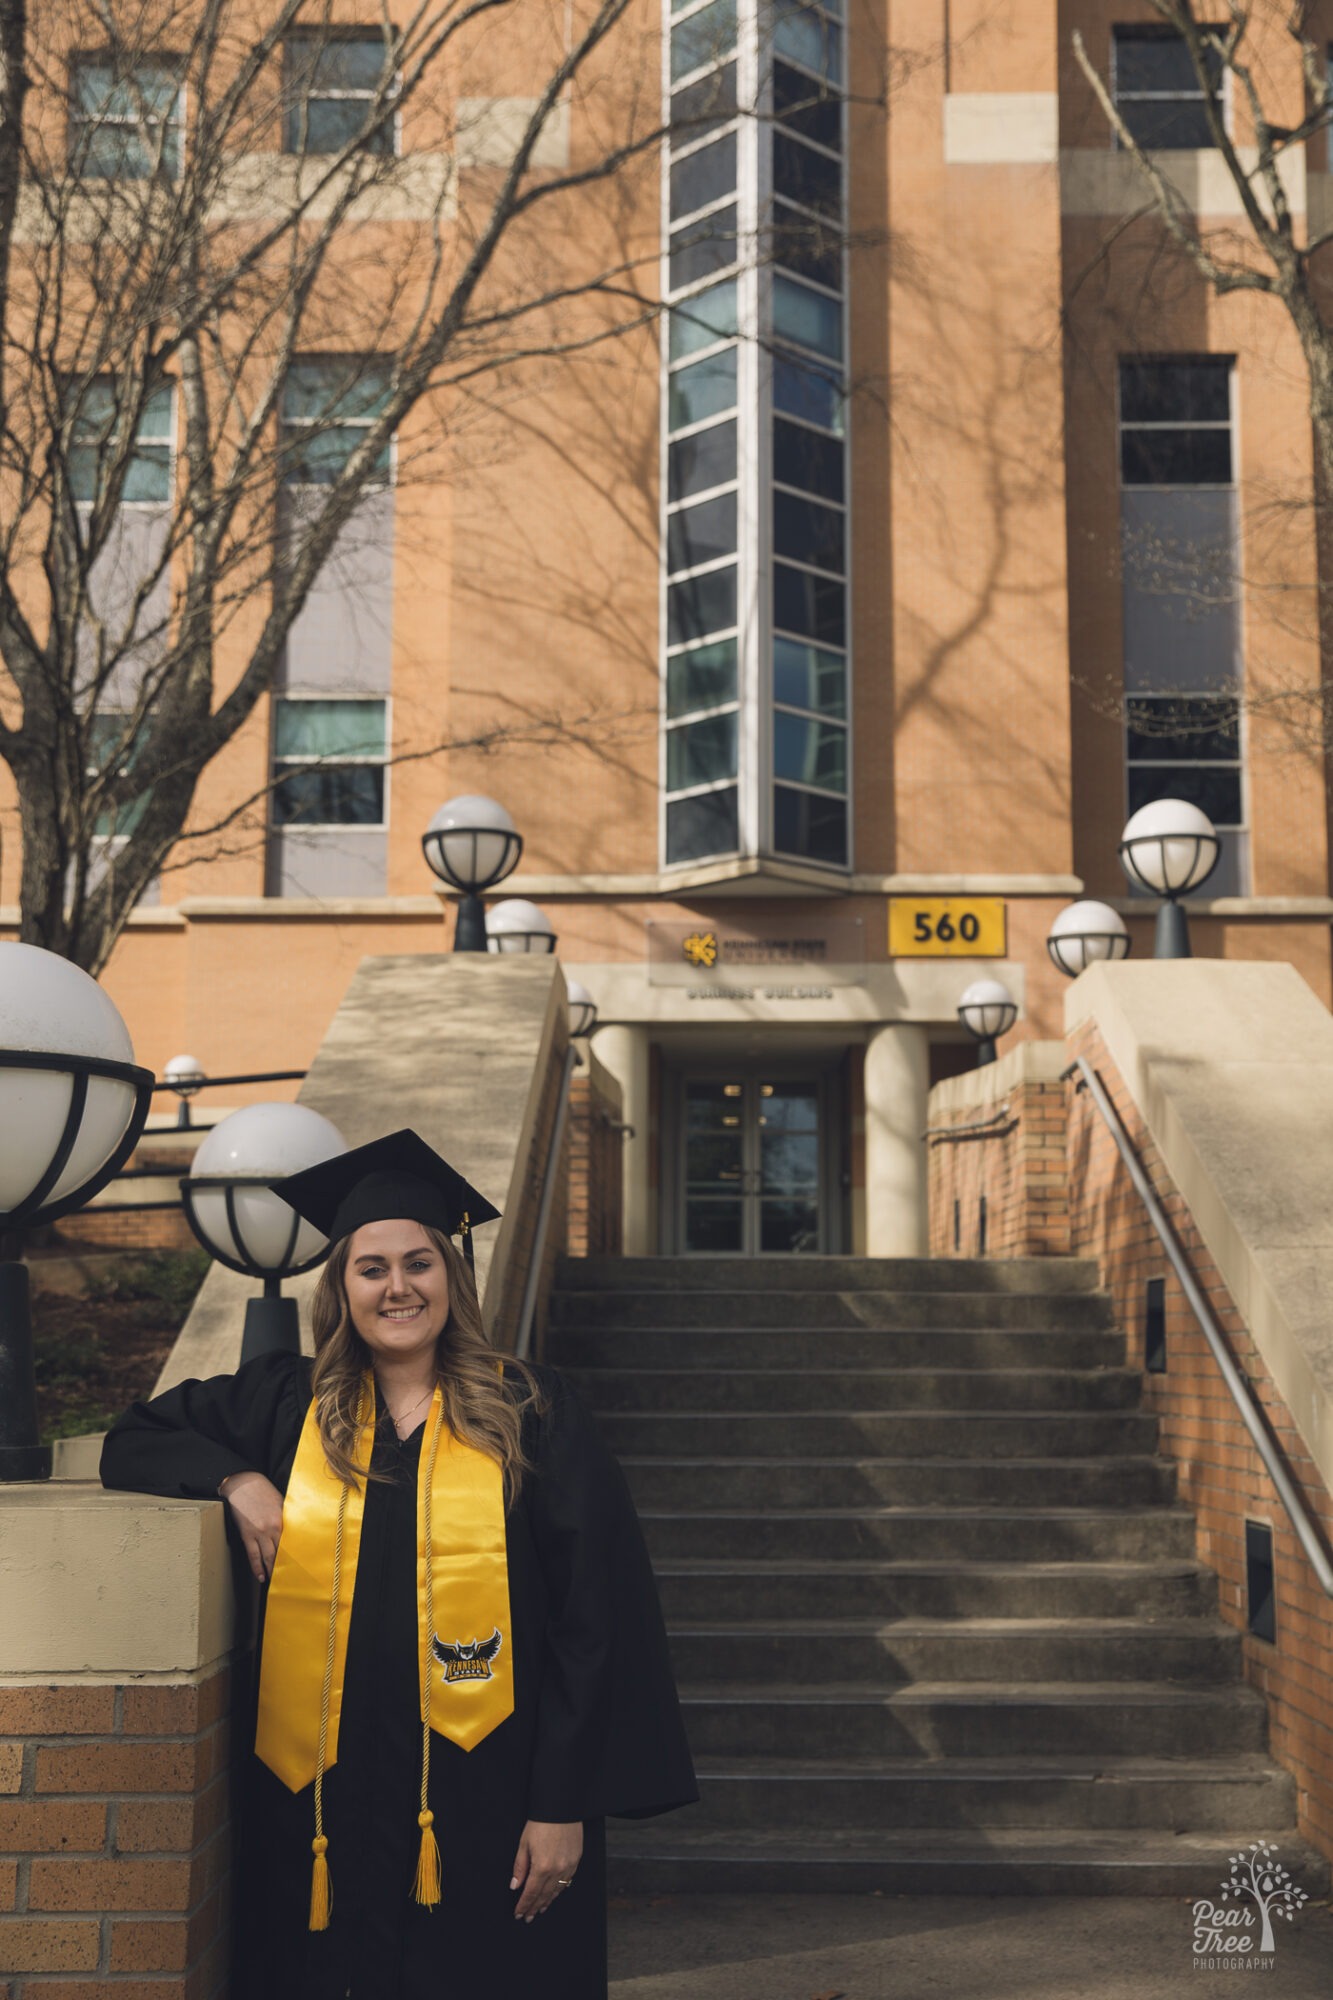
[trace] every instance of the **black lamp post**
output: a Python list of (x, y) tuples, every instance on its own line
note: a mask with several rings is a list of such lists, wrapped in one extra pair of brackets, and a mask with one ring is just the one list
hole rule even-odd
[[(154, 1080), (152, 1072), (134, 1064), (130, 1037), (116, 1008), (95, 980), (60, 956), (32, 945), (0, 944), (0, 1243), (13, 1231), (47, 1224), (82, 1207), (120, 1171), (137, 1143), (147, 1117)], [(29, 1279), (25, 1263), (0, 1261), (0, 1481), (49, 1478), (52, 1453), (38, 1440)]]
[(1192, 956), (1187, 920), (1181, 899), (1201, 887), (1217, 866), (1222, 843), (1210, 819), (1197, 806), (1179, 799), (1160, 799), (1141, 807), (1125, 825), (1118, 851), (1126, 875), (1137, 887), (1164, 898), (1157, 915), (1154, 957), (1162, 959), (1186, 958)]
[(454, 951), (486, 951), (488, 944), (482, 893), (505, 879), (518, 864), (523, 844), (506, 809), (485, 795), (462, 795), (445, 803), (432, 818), (422, 840), (424, 854), (433, 872), (460, 895), (453, 947)]
[(302, 1218), (266, 1184), (346, 1151), (345, 1141), (332, 1123), (306, 1106), (275, 1103), (245, 1107), (219, 1122), (200, 1146), (190, 1174), (180, 1181), (184, 1212), (202, 1247), (227, 1268), (263, 1282), (263, 1296), (247, 1302), (240, 1359), (242, 1364), (265, 1352), (299, 1352), (299, 1316), (296, 1301), (281, 1294), (281, 1281), (314, 1268), (328, 1255), (329, 1240)]

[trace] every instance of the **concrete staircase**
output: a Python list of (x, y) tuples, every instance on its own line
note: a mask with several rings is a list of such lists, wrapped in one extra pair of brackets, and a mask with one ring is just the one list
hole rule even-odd
[(558, 1274), (546, 1354), (581, 1386), (627, 1472), (654, 1556), (703, 1797), (699, 1807), (656, 1821), (612, 1824), (612, 1880), (622, 1892), (707, 1890), (1210, 1895), (1237, 1844), (1270, 1837), (1309, 1894), (1323, 1893), (1328, 1866), (1297, 1839), (1292, 1779), (1267, 1756), (1265, 1705), (1242, 1680), (1239, 1634), (1217, 1616), (1215, 1575), (1194, 1561), (1192, 1515), (1174, 1500), (1174, 1468), (1155, 1455), (1156, 1435), (1092, 1264), (1074, 1261), (724, 1259), (568, 1259)]

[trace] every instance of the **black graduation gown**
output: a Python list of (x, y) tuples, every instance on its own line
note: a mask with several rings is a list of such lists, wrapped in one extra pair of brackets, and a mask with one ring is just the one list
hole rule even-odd
[[(604, 1815), (650, 1816), (698, 1798), (673, 1682), (656, 1586), (624, 1478), (580, 1400), (554, 1369), (537, 1370), (551, 1407), (541, 1420), (527, 1414), (530, 1473), (506, 1522), (515, 1685), (515, 1712), (469, 1753), (436, 1734), (431, 1738), (430, 1799), (442, 1860), (442, 1903), (429, 1912), (410, 1899), (417, 1852), (421, 1746), (417, 1645), (415, 1479), (425, 1423), (401, 1445), (387, 1420), (378, 1429), (372, 1463), (397, 1475), (392, 1485), (368, 1481), (348, 1645), (338, 1760), (324, 1778), (324, 1820), (333, 1893), (332, 1924), (321, 1934), (308, 1931), (314, 1785), (295, 1794), (250, 1754), (237, 1886), (237, 1995), (256, 2000), (558, 2000), (602, 2000), (607, 1991)], [(264, 1355), (229, 1376), (186, 1382), (129, 1410), (107, 1434), (100, 1467), (105, 1486), (171, 1496), (212, 1497), (228, 1473), (256, 1468), (285, 1492), (310, 1396), (310, 1362), (295, 1355)], [(526, 1819), (584, 1822), (584, 1854), (573, 1883), (532, 1923), (517, 1921), (508, 1880)]]

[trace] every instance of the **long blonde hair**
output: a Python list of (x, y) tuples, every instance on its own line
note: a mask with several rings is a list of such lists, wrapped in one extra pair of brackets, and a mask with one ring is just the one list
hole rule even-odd
[[(436, 1375), (442, 1390), (444, 1422), (458, 1438), (497, 1461), (503, 1469), (506, 1503), (511, 1508), (519, 1493), (524, 1472), (533, 1469), (522, 1448), (522, 1415), (530, 1407), (541, 1415), (547, 1403), (532, 1369), (514, 1357), (504, 1357), (519, 1382), (505, 1381), (496, 1365), (497, 1353), (486, 1334), (471, 1268), (444, 1233), (423, 1224), (424, 1233), (443, 1257), (448, 1283), (449, 1311), (436, 1347)], [(336, 1242), (321, 1272), (312, 1303), (315, 1360), (313, 1378), (316, 1418), (328, 1465), (339, 1479), (355, 1483), (360, 1475), (354, 1460), (362, 1382), (372, 1363), (371, 1351), (354, 1327), (344, 1278), (351, 1244), (350, 1234)], [(388, 1476), (377, 1472), (366, 1476), (381, 1480)]]

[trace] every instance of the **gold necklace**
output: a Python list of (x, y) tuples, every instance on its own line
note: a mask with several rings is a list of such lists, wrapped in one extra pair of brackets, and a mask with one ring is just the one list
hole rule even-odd
[(400, 1426), (406, 1419), (431, 1398), (434, 1392), (433, 1384), (420, 1399), (400, 1415), (396, 1415), (391, 1411), (389, 1412), (397, 1434), (402, 1437)]

